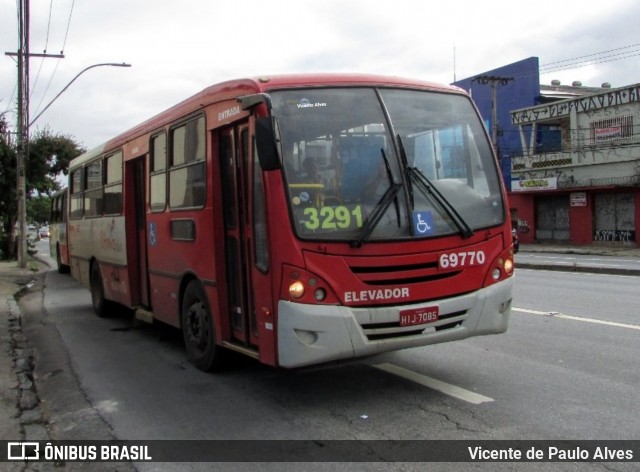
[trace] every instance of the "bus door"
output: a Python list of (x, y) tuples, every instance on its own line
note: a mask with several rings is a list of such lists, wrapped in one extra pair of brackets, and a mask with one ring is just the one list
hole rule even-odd
[(126, 176), (127, 194), (135, 197), (126, 199), (128, 207), (125, 212), (132, 217), (127, 216), (127, 234), (134, 235), (128, 238), (128, 254), (133, 255), (129, 260), (130, 269), (132, 270), (131, 285), (139, 290), (132, 290), (132, 294), (139, 294), (139, 299), (132, 299), (132, 305), (150, 307), (148, 276), (147, 253), (146, 208), (145, 196), (146, 192), (146, 176), (145, 155), (127, 162)]
[(256, 323), (250, 266), (250, 237), (249, 233), (250, 217), (250, 204), (248, 196), (249, 174), (248, 123), (241, 124), (221, 129), (218, 140), (222, 183), (225, 248), (225, 264), (227, 287), (227, 306), (231, 336), (245, 346), (256, 345)]

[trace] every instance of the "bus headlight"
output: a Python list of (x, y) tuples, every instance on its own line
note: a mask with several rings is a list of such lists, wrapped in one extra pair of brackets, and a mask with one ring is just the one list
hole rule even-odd
[(504, 271), (508, 274), (509, 274), (513, 271), (514, 267), (514, 264), (512, 259), (509, 258), (505, 260), (504, 265)]
[(304, 284), (300, 281), (294, 281), (289, 287), (289, 294), (292, 298), (297, 299), (302, 298), (300, 297), (304, 296), (305, 291)]

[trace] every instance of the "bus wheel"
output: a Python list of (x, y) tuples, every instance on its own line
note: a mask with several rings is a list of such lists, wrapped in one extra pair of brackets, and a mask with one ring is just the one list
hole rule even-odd
[(70, 266), (63, 264), (61, 260), (60, 249), (58, 245), (56, 249), (57, 264), (58, 272), (61, 274), (66, 274), (70, 272)]
[(98, 263), (94, 262), (91, 269), (90, 280), (90, 288), (93, 308), (96, 314), (100, 317), (105, 317), (108, 304), (107, 300), (105, 300), (103, 282)]
[(216, 346), (213, 320), (206, 295), (200, 283), (194, 280), (189, 283), (183, 296), (181, 323), (185, 345), (190, 362), (202, 371), (211, 371), (219, 367), (220, 359), (220, 348)]

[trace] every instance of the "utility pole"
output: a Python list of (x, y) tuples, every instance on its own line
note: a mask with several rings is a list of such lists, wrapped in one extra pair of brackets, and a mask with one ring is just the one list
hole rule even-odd
[(18, 134), (17, 141), (18, 145), (17, 150), (17, 213), (19, 235), (18, 236), (18, 263), (20, 268), (25, 268), (27, 256), (26, 227), (26, 174), (25, 163), (28, 152), (29, 72), (29, 0), (19, 0), (19, 40), (18, 63), (18, 123), (17, 130)]
[(25, 164), (28, 153), (29, 131), (29, 57), (52, 57), (63, 58), (63, 55), (35, 54), (30, 54), (29, 49), (29, 0), (19, 0), (19, 10), (18, 14), (19, 20), (19, 48), (17, 53), (7, 52), (7, 56), (17, 56), (18, 72), (18, 108), (17, 131), (17, 192), (18, 250), (18, 263), (20, 268), (25, 268), (27, 257), (26, 228), (26, 171)]
[(504, 86), (515, 79), (512, 77), (501, 77), (497, 76), (481, 75), (473, 78), (471, 82), (477, 82), (481, 85), (491, 85), (492, 89), (492, 143), (497, 154), (498, 152), (498, 145), (497, 141), (498, 129), (497, 102), (497, 86), (500, 85)]

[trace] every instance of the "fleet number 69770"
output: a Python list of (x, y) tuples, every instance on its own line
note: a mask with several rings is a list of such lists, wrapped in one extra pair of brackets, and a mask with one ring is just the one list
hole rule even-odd
[(444, 253), (439, 256), (439, 268), (442, 269), (459, 268), (483, 265), (486, 261), (486, 256), (483, 250), (479, 250), (477, 251), (467, 251)]

